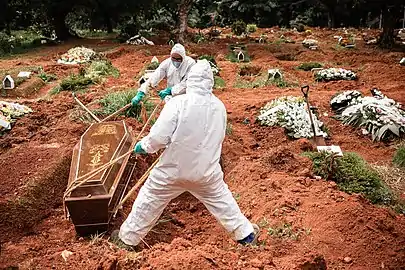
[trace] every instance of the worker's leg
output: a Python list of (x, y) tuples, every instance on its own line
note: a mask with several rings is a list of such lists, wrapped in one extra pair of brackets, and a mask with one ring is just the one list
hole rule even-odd
[(155, 224), (165, 208), (170, 201), (180, 195), (185, 190), (173, 185), (168, 185), (166, 181), (160, 181), (156, 177), (150, 176), (141, 189), (135, 201), (131, 212), (120, 228), (119, 237), (125, 244), (134, 246), (138, 245), (141, 241)]
[(210, 212), (229, 233), (233, 234), (234, 239), (238, 241), (244, 239), (254, 232), (253, 226), (245, 216), (241, 212), (239, 207), (227, 185), (223, 180), (223, 174), (221, 173), (216, 177), (201, 185), (194, 187), (190, 192), (205, 205)]

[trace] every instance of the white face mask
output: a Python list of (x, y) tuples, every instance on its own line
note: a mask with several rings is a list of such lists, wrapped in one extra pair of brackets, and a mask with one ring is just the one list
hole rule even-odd
[(174, 61), (172, 60), (173, 65), (177, 68), (179, 68), (181, 64), (181, 62)]

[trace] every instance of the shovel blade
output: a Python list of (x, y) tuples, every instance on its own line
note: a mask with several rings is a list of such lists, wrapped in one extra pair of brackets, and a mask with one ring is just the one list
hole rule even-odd
[(326, 144), (325, 140), (323, 136), (317, 136), (312, 138), (311, 139), (312, 143), (316, 145), (317, 146), (326, 146)]

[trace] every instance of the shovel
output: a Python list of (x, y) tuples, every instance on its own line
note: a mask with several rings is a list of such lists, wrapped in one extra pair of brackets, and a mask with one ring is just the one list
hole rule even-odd
[[(72, 95), (74, 99), (80, 106), (81, 107), (98, 123), (103, 122), (109, 121), (121, 113), (122, 113), (131, 107), (132, 107), (132, 104), (130, 103), (126, 105), (110, 115), (103, 119), (99, 119), (96, 115), (93, 114), (91, 110), (90, 110), (76, 97), (75, 93), (72, 93)], [(141, 117), (144, 123), (147, 119), (146, 113), (146, 109), (145, 106), (142, 106), (141, 109)]]
[(314, 136), (313, 137), (313, 142), (314, 142), (316, 146), (326, 146), (326, 144), (323, 136), (317, 136), (316, 133), (315, 125), (313, 121), (312, 115), (309, 102), (309, 86), (307, 85), (302, 87), (301, 88), (301, 92), (302, 92), (304, 97), (307, 104), (307, 107), (310, 119), (311, 125), (313, 132)]

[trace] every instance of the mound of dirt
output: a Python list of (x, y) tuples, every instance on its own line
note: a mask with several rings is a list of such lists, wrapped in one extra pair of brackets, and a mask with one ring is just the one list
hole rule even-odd
[[(2, 241), (7, 241), (11, 239), (16, 240), (21, 233), (26, 234), (30, 233), (34, 225), (50, 214), (56, 208), (62, 204), (62, 196), (67, 184), (71, 157), (69, 153), (61, 154), (59, 151), (58, 156), (53, 157), (58, 161), (53, 160), (53, 165), (47, 169), (39, 171), (40, 175), (35, 175), (33, 181), (28, 187), (24, 188), (21, 195), (16, 198), (0, 202), (0, 233), (2, 236)], [(1, 187), (8, 187), (13, 186), (9, 184)], [(1, 168), (6, 167), (4, 163)], [(18, 164), (25, 164), (20, 161)], [(31, 166), (27, 168), (33, 169)]]
[(283, 171), (294, 174), (298, 174), (304, 176), (311, 176), (312, 164), (311, 160), (305, 157), (293, 153), (288, 147), (282, 146), (278, 147), (272, 151), (264, 158), (264, 162), (268, 164), (273, 171)]
[(245, 66), (243, 67), (242, 67), (239, 73), (240, 76), (255, 76), (261, 73), (261, 67), (257, 66)]

